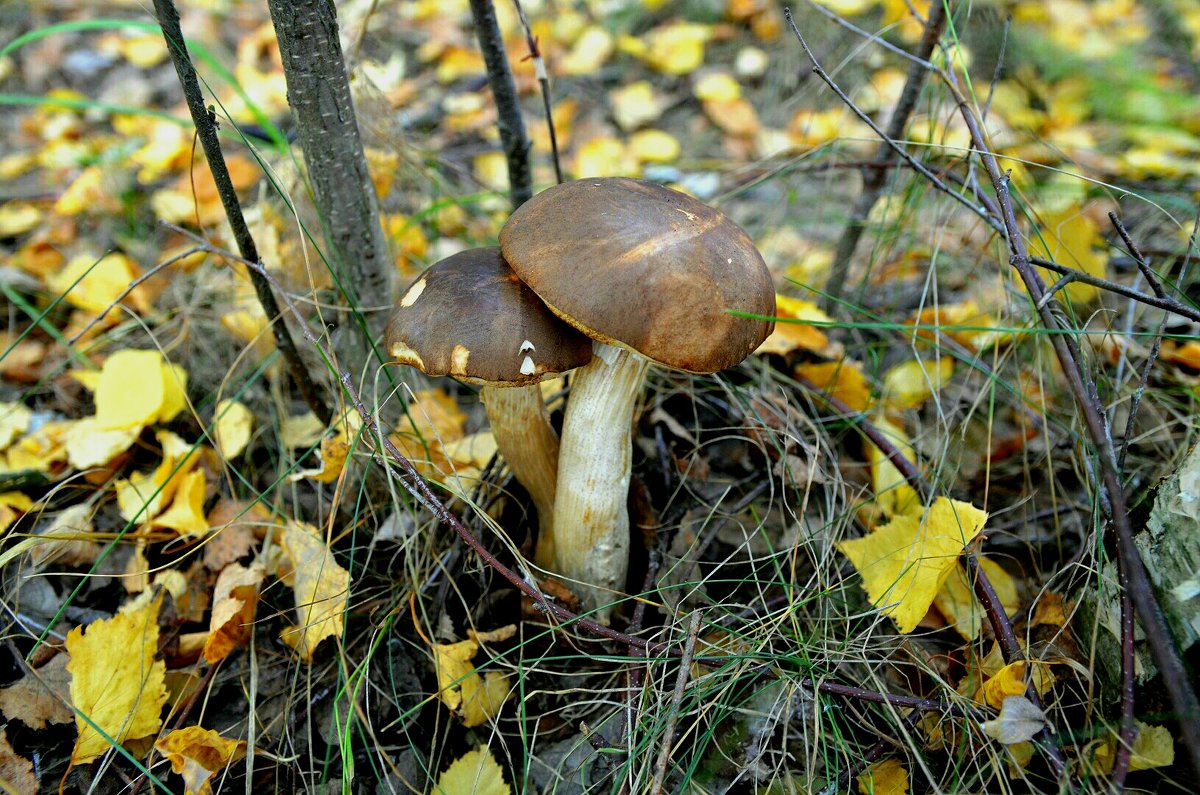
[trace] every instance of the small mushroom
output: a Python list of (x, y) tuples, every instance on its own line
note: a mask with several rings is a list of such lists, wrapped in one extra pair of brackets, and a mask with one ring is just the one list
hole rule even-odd
[(388, 321), (384, 340), (391, 357), (433, 376), (447, 375), (482, 386), (481, 394), (498, 448), (517, 480), (527, 488), (540, 520), (535, 562), (548, 568), (554, 559), (553, 516), (559, 442), (549, 420), (537, 383), (543, 379), (586, 364), (591, 358), (590, 340), (556, 318), (506, 265), (497, 247), (462, 251), (431, 266), (409, 286)]
[(564, 183), (539, 194), (516, 210), (499, 234), (503, 256), (513, 270), (555, 314), (593, 339), (596, 359), (575, 373), (563, 426), (555, 504), (555, 571), (577, 582), (603, 622), (609, 618), (611, 595), (624, 587), (628, 564), (629, 526), (626, 503), (631, 471), (631, 423), (641, 385), (650, 363), (693, 373), (712, 373), (738, 364), (770, 334), (775, 306), (775, 291), (764, 261), (747, 234), (722, 213), (686, 195), (647, 181), (608, 177)]

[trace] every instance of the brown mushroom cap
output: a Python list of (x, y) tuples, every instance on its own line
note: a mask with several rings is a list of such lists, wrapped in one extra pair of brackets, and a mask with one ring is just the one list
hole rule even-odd
[(497, 247), (462, 251), (431, 266), (410, 285), (389, 319), (385, 336), (386, 348), (395, 359), (432, 375), (450, 375), (458, 379), (490, 386), (522, 386), (536, 383), (546, 377), (584, 365), (592, 358), (590, 340), (555, 317), (506, 264)]
[(748, 235), (724, 214), (684, 194), (650, 182), (625, 178), (593, 178), (569, 182), (543, 191), (516, 210), (499, 234), (503, 256), (517, 274), (557, 315), (596, 340), (629, 348), (665, 366), (696, 373), (716, 372), (741, 362), (771, 333), (773, 322), (731, 315), (730, 310), (770, 317), (775, 313), (775, 293), (768, 269)]

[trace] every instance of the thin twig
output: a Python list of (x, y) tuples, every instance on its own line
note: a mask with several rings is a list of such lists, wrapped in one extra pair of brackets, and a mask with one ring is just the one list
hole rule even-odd
[(533, 35), (530, 24), (520, 0), (513, 0), (519, 19), (524, 31), (529, 52), (535, 68), (535, 73), (540, 85), (553, 163), (558, 184), (562, 184), (564, 179), (560, 161), (555, 123), (553, 117), (548, 71), (538, 43), (537, 37)]
[(510, 199), (514, 210), (532, 197), (532, 181), (529, 163), (529, 141), (526, 134), (517, 91), (507, 59), (503, 38), (491, 0), (470, 0), (476, 35), (485, 62), (488, 80), (498, 112), (497, 125), (508, 168)]
[(864, 232), (872, 210), (882, 195), (888, 174), (885, 166), (895, 160), (896, 152), (890, 142), (901, 138), (908, 124), (928, 74), (927, 61), (932, 54), (943, 31), (946, 19), (946, 3), (934, 2), (931, 7), (916, 54), (920, 60), (910, 64), (905, 84), (894, 108), (884, 135), (886, 140), (879, 144), (875, 157), (878, 167), (864, 170), (862, 190), (836, 248), (822, 303), (827, 311), (835, 311), (840, 307), (853, 255)]
[[(1200, 701), (1168, 627), (1134, 541), (1125, 493), (1120, 480), (1117, 458), (1108, 428), (1101, 415), (1100, 400), (1094, 382), (1084, 364), (1077, 341), (1071, 335), (1051, 334), (1048, 339), (1058, 358), (1069, 389), (1098, 454), (1099, 485), (1107, 501), (1117, 540), (1118, 555), (1127, 570), (1128, 591), (1175, 711), (1183, 742), (1195, 768), (1200, 770)], [(1045, 326), (1052, 330), (1059, 328), (1061, 313), (1056, 301), (1041, 302), (1046, 287), (1031, 262), (1026, 244), (1019, 227), (1008, 190), (1008, 181), (1002, 173), (972, 106), (953, 82), (947, 78), (946, 84), (953, 94), (977, 152), (992, 183), (1002, 214), (1012, 267), (1018, 272)]]
[(680, 705), (690, 677), (690, 673), (701, 622), (701, 613), (695, 610), (692, 615), (683, 654), (679, 661), (679, 668), (671, 701), (667, 709), (667, 719), (662, 736), (660, 752), (655, 768), (655, 773), (650, 791), (651, 795), (661, 795), (673, 745)]
[[(246, 260), (258, 263), (259, 257), (255, 243), (246, 223), (221, 150), (214, 118), (205, 107), (198, 79), (182, 34), (179, 15), (172, 0), (154, 0), (156, 13), (211, 172), (241, 256)], [(317, 394), (313, 381), (298, 352), (281, 314), (269, 282), (259, 271), (252, 269), (250, 277), (256, 293), (271, 326), (276, 346), (283, 357), (293, 381), (305, 402), (325, 425), (333, 417), (330, 408)]]
[[(999, 597), (974, 551), (967, 553), (963, 559), (976, 597), (983, 607), (1006, 663), (1026, 662), (1026, 658), (1013, 629), (1011, 621)], [(1055, 741), (1047, 726), (1042, 728), (1035, 737), (1044, 748), (1056, 775), (1061, 777), (1066, 770), (1066, 763), (1061, 749)], [(1026, 689), (1026, 697), (1035, 707), (1042, 708), (1032, 675)]]

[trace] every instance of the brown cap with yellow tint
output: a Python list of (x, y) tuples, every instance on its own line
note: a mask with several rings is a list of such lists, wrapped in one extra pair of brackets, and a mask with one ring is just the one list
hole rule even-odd
[(464, 381), (491, 386), (524, 386), (585, 364), (591, 359), (592, 341), (554, 316), (506, 264), (497, 247), (462, 251), (431, 266), (409, 286), (388, 321), (384, 342), (391, 356), (430, 375), (448, 375)]

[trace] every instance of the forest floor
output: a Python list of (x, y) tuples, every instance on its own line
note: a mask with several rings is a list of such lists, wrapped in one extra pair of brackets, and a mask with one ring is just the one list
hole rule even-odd
[[(642, 177), (689, 193), (739, 222), (760, 249), (777, 287), (776, 332), (744, 363), (711, 377), (652, 368), (632, 427), (631, 568), (607, 629), (587, 620), (593, 607), (532, 562), (537, 524), (526, 490), (507, 474), (473, 386), (421, 376), (354, 341), (355, 322), (391, 305), (345, 307), (326, 259), (266, 3), (180, 3), (183, 26), (252, 235), (333, 422), (321, 423), (295, 390), (233, 239), (151, 6), (132, 2), (0, 4), (0, 411), (1, 789), (72, 792), (1015, 792), (1191, 791), (1200, 743), (1194, 706), (1197, 657), (1200, 341), (1196, 232), (1200, 194), (1200, 1), (950, 2), (948, 19), (921, 0), (842, 0), (784, 8), (764, 0), (522, 3), (548, 71), (559, 162), (565, 177)], [(434, 262), (468, 248), (493, 245), (511, 210), (494, 106), (466, 2), (351, 2), (337, 8), (360, 128), (400, 289)], [(496, 3), (529, 134), (536, 190), (557, 180), (534, 58), (512, 3)], [(388, 438), (457, 519), (440, 517), (386, 461)], [(556, 428), (571, 391), (562, 379), (542, 385)]]

